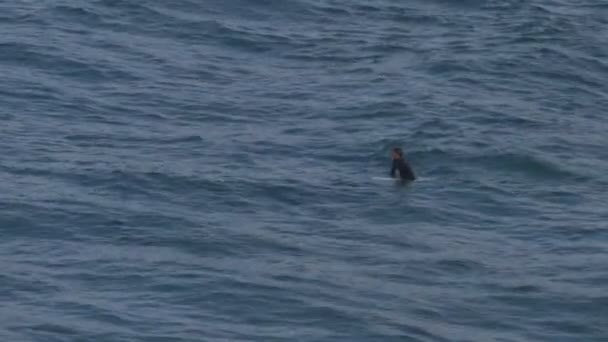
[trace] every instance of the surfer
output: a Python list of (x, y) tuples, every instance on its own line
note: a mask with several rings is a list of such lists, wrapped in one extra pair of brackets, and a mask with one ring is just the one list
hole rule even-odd
[(392, 151), (392, 166), (390, 174), (394, 179), (397, 171), (399, 171), (399, 176), (401, 180), (408, 181), (412, 181), (416, 179), (415, 175), (412, 169), (408, 163), (403, 156), (403, 152), (401, 148), (395, 147)]

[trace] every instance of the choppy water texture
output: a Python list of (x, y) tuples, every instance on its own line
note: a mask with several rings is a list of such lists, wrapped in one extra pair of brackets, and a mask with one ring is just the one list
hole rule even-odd
[[(608, 341), (608, 123), (608, 4), (603, 0), (465, 0), (406, 1), (388, 0), (96, 0), (1, 1), (0, 6), (0, 182), (0, 341), (547, 341)], [(409, 187), (372, 179), (388, 175), (390, 147), (402, 144), (420, 179)]]

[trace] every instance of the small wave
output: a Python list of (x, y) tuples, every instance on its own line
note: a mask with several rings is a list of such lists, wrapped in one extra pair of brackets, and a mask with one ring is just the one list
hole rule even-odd
[(64, 137), (65, 140), (81, 143), (88, 145), (95, 146), (100, 143), (124, 142), (129, 143), (144, 143), (158, 145), (168, 144), (193, 143), (204, 141), (199, 135), (191, 135), (172, 137), (148, 137), (126, 136), (115, 136), (95, 134), (72, 134)]
[(75, 22), (85, 23), (89, 25), (100, 25), (104, 23), (103, 17), (99, 14), (91, 9), (80, 6), (55, 5), (50, 8), (50, 12), (58, 16), (62, 17), (63, 21), (72, 22), (77, 21)]
[(580, 178), (581, 176), (549, 160), (534, 156), (530, 154), (516, 153), (503, 153), (494, 155), (491, 154), (470, 158), (470, 162), (483, 167), (488, 168), (502, 172), (517, 172), (529, 177), (540, 178), (547, 180), (563, 180)]

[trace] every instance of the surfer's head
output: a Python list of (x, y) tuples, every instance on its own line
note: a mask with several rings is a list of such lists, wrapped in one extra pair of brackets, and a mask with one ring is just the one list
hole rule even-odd
[(403, 152), (401, 148), (397, 147), (394, 147), (392, 151), (392, 159), (396, 160), (397, 159), (402, 159), (403, 157)]

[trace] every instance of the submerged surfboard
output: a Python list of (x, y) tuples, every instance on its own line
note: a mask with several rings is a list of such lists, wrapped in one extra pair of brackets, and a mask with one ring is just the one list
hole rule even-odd
[(420, 177), (418, 178), (414, 181), (403, 181), (399, 178), (385, 177), (380, 177), (374, 176), (370, 178), (373, 181), (384, 182), (388, 182), (392, 181), (393, 182), (403, 182), (407, 183), (420, 182), (430, 180), (430, 178), (423, 177), (425, 178)]
[(386, 177), (372, 177), (372, 180), (379, 181), (396, 181), (400, 180), (398, 178)]

